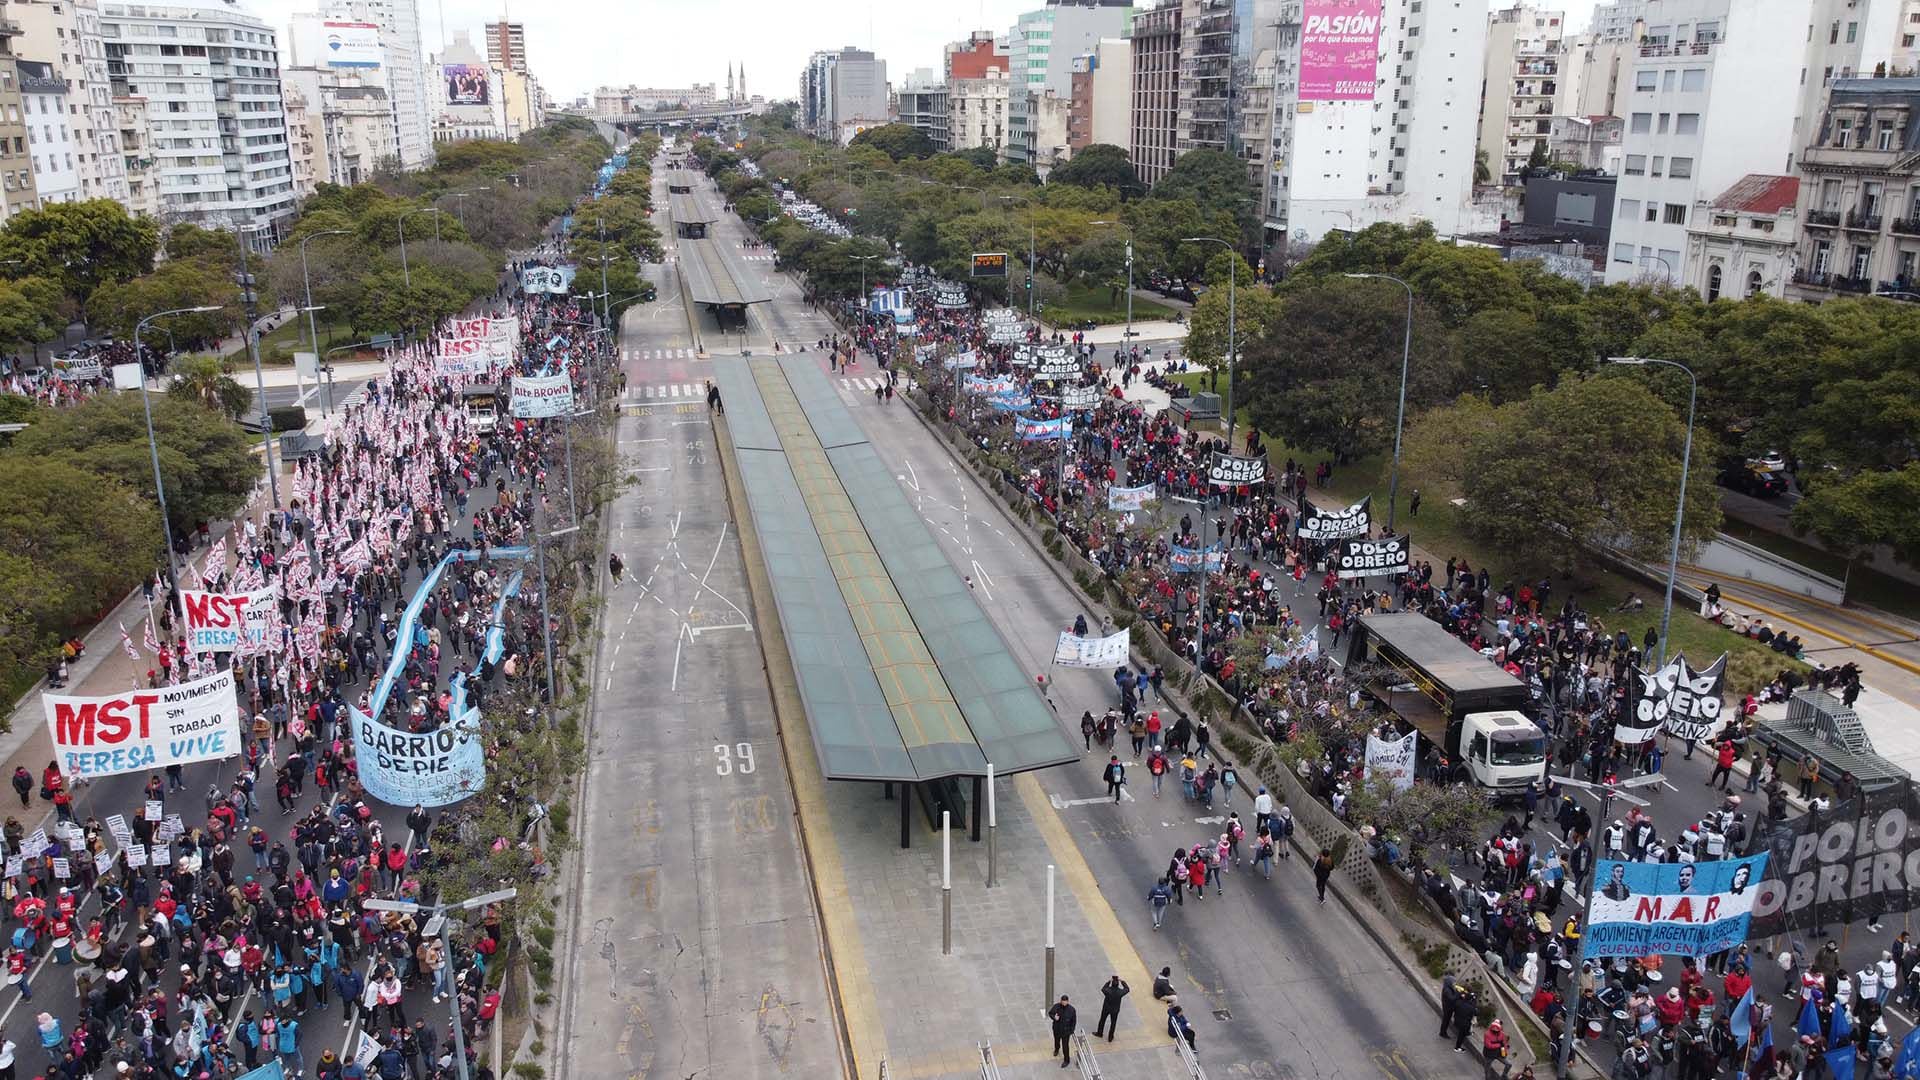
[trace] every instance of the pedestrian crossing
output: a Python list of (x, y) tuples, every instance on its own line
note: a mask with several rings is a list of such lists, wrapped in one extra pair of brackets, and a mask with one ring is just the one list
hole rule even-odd
[(628, 387), (627, 400), (642, 402), (665, 403), (696, 402), (705, 400), (706, 388), (705, 383), (677, 383)]
[(631, 347), (623, 350), (626, 359), (643, 361), (650, 360), (690, 359), (696, 358), (696, 349), (689, 347), (679, 348), (641, 349)]
[(741, 254), (742, 261), (747, 261), (774, 262), (777, 256), (769, 254)]
[[(837, 380), (842, 388), (854, 391), (862, 391), (870, 394), (876, 389), (886, 384), (887, 379), (883, 376), (871, 377), (842, 377)], [(896, 394), (910, 390), (914, 385), (914, 380), (910, 377), (903, 377), (895, 383)]]

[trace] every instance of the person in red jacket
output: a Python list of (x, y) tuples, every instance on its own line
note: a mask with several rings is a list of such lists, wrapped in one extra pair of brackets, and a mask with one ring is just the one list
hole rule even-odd
[(1723, 979), (1723, 1000), (1730, 1002), (1739, 1002), (1752, 986), (1752, 980), (1744, 964), (1735, 963)]
[(1717, 749), (1716, 765), (1705, 786), (1711, 787), (1719, 780), (1721, 789), (1724, 793), (1730, 790), (1731, 769), (1738, 755), (1733, 740), (1729, 737), (1723, 737)]
[(1503, 1079), (1510, 1073), (1510, 1065), (1507, 1059), (1509, 1044), (1509, 1039), (1502, 1027), (1501, 1021), (1495, 1019), (1490, 1021), (1483, 1035), (1483, 1052), (1485, 1060), (1485, 1075), (1489, 1077), (1497, 1076)]

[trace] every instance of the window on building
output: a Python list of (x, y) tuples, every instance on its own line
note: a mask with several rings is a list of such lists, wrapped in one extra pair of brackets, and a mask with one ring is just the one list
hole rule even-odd
[(1831, 272), (1833, 259), (1833, 245), (1829, 240), (1816, 241), (1813, 253), (1813, 271), (1818, 274), (1825, 274)]
[(1640, 92), (1651, 92), (1657, 89), (1657, 73), (1650, 71), (1637, 71), (1635, 75), (1635, 91)]
[(1624, 172), (1628, 175), (1637, 176), (1644, 175), (1646, 171), (1646, 155), (1634, 154), (1628, 154), (1625, 159)]
[(1621, 199), (1619, 205), (1618, 217), (1623, 220), (1630, 221), (1637, 220), (1641, 211), (1642, 201), (1637, 199)]
[(1876, 137), (1876, 147), (1882, 151), (1889, 151), (1896, 148), (1895, 136), (1896, 132), (1895, 124), (1889, 120), (1881, 120), (1877, 122)]
[(1700, 117), (1698, 113), (1680, 113), (1676, 115), (1674, 131), (1676, 135), (1693, 135), (1698, 133)]
[(1707, 286), (1706, 299), (1710, 302), (1718, 299), (1720, 294), (1722, 281), (1722, 269), (1718, 263), (1709, 266), (1707, 274)]
[(1681, 225), (1686, 224), (1687, 208), (1685, 204), (1667, 203), (1664, 207), (1664, 224)]
[(1654, 177), (1661, 177), (1665, 175), (1665, 157), (1662, 155), (1655, 155), (1652, 159), (1652, 163), (1650, 175)]
[(1657, 134), (1667, 134), (1669, 130), (1671, 114), (1662, 112), (1658, 115)]
[(1707, 71), (1703, 68), (1691, 68), (1682, 70), (1680, 89), (1684, 92), (1699, 92), (1706, 90), (1706, 79)]
[(1858, 21), (1848, 22), (1846, 29), (1846, 40), (1849, 44), (1857, 42), (1858, 26)]
[(1634, 134), (1646, 134), (1651, 131), (1652, 113), (1633, 113), (1630, 119), (1630, 131)]
[(1674, 157), (1669, 161), (1668, 177), (1673, 178), (1690, 178), (1693, 158), (1688, 157)]
[(1678, 72), (1672, 68), (1662, 72), (1661, 85), (1663, 92), (1671, 92), (1675, 90)]
[(1849, 145), (1853, 129), (1853, 119), (1846, 117), (1835, 117), (1829, 144), (1836, 147), (1845, 147)]
[(1630, 265), (1634, 263), (1634, 249), (1631, 243), (1615, 243), (1613, 251), (1613, 261)]
[(1830, 24), (1829, 44), (1837, 44), (1839, 40), (1840, 28), (1840, 22), (1837, 19)]
[(1855, 245), (1852, 249), (1852, 253), (1850, 263), (1849, 276), (1856, 279), (1863, 279), (1868, 278), (1872, 255), (1872, 247), (1867, 245)]

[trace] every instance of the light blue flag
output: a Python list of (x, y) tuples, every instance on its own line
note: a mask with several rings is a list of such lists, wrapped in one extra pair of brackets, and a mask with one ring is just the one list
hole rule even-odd
[(1750, 988), (1736, 1004), (1730, 1017), (1730, 1028), (1738, 1046), (1745, 1048), (1751, 1037), (1751, 1016), (1754, 1000), (1754, 991)]
[(1891, 1074), (1892, 1080), (1920, 1080), (1920, 1028), (1916, 1028), (1905, 1037), (1902, 1043)]
[(1810, 1035), (1818, 1036), (1822, 1034), (1814, 998), (1810, 996), (1806, 999), (1795, 1025), (1795, 1031), (1797, 1035), (1805, 1036)]

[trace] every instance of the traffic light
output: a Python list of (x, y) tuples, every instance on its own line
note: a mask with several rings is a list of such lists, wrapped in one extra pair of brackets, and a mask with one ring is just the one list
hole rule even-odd
[(1030, 274), (1025, 277), (1025, 286), (1026, 290), (1031, 291), (1033, 287), (1033, 279)]

